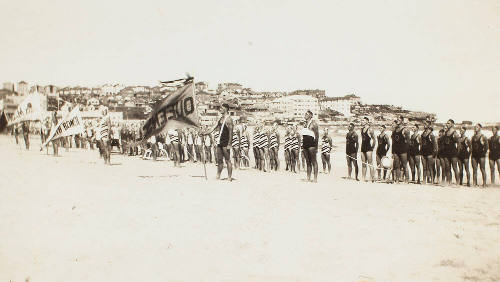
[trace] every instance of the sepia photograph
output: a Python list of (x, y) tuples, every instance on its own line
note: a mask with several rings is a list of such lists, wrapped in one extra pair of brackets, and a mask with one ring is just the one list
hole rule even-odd
[(277, 282), (500, 281), (500, 0), (365, 0), (297, 1), (293, 0), (121, 1), (49, 1), (19, 0), (0, 3), (0, 208), (0, 281), (14, 282), (99, 281), (152, 281)]

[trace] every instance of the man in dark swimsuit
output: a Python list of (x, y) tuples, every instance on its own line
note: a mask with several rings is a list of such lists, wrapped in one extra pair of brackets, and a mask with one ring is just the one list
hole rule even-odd
[(429, 122), (427, 123), (422, 134), (420, 138), (421, 140), (421, 148), (423, 171), (423, 183), (434, 183), (435, 171), (435, 164), (434, 158), (437, 154), (438, 147), (436, 139), (433, 133), (432, 134), (433, 129)]
[(307, 177), (309, 182), (311, 177), (311, 172), (315, 173), (314, 174), (314, 182), (317, 182), (318, 166), (317, 160), (316, 158), (318, 150), (319, 132), (318, 126), (316, 122), (312, 118), (313, 114), (309, 109), (305, 114), (306, 126), (302, 130), (302, 144), (304, 151), (306, 159), (307, 169)]
[(473, 185), (478, 187), (477, 176), (478, 172), (477, 170), (479, 165), (482, 175), (483, 187), (487, 187), (486, 180), (486, 171), (485, 166), (486, 160), (485, 162), (486, 153), (488, 150), (488, 141), (484, 135), (481, 132), (482, 124), (476, 124), (474, 128), (475, 133), (471, 140), (471, 154), (473, 173)]
[(421, 157), (421, 147), (420, 149), (421, 141), (421, 137), (418, 131), (418, 126), (416, 123), (412, 128), (413, 133), (410, 139), (408, 159), (409, 160), (409, 164), (412, 176), (412, 182), (415, 182), (415, 174), (417, 174), (417, 184), (420, 184), (420, 179), (421, 171), (420, 167)]
[(377, 144), (378, 144), (376, 152), (376, 159), (377, 167), (378, 179), (380, 182), (381, 178), (381, 170), (383, 169), (383, 177), (384, 181), (386, 179), (387, 169), (383, 168), (382, 166), (382, 158), (386, 156), (387, 153), (390, 148), (390, 141), (385, 130), (386, 130), (386, 126), (382, 124), (381, 129), (381, 131), (377, 138)]
[(459, 183), (458, 156), (457, 143), (460, 137), (459, 133), (455, 130), (454, 125), (454, 121), (451, 119), (449, 119), (446, 125), (447, 129), (443, 136), (444, 142), (443, 140), (444, 149), (443, 151), (445, 163), (445, 170), (448, 176), (446, 177), (448, 185), (451, 185), (452, 182), (451, 167), (455, 176), (456, 184), (457, 186)]
[(366, 178), (367, 166), (369, 166), (370, 171), (371, 181), (374, 182), (374, 170), (372, 157), (373, 153), (373, 149), (376, 145), (376, 141), (373, 129), (370, 127), (370, 123), (368, 117), (363, 117), (363, 126), (361, 130), (362, 143), (361, 146), (362, 173), (362, 180), (367, 182)]
[(401, 173), (401, 167), (404, 173), (404, 181), (408, 184), (409, 176), (408, 178), (407, 160), (408, 146), (410, 138), (410, 133), (404, 126), (404, 117), (400, 116), (399, 118), (395, 120), (393, 132), (391, 137), (392, 139), (392, 152), (394, 160), (394, 166), (393, 170), (394, 174), (395, 182), (399, 184)]
[(498, 135), (498, 126), (494, 126), (493, 128), (492, 126), (492, 135), (489, 139), (488, 141), (489, 145), (489, 162), (490, 168), (491, 184), (494, 185), (495, 183), (495, 167), (496, 165), (499, 173), (500, 175), (500, 139)]
[(228, 176), (228, 180), (232, 182), (232, 167), (230, 155), (231, 149), (231, 143), (233, 132), (233, 123), (232, 119), (229, 114), (229, 105), (225, 103), (221, 105), (221, 113), (222, 115), (215, 127), (208, 133), (210, 133), (215, 130), (218, 130), (220, 133), (217, 140), (215, 140), (217, 145), (216, 149), (217, 159), (217, 172), (216, 179), (220, 179), (220, 175), (223, 169), (223, 163), (224, 159), (227, 166)]
[(359, 181), (358, 176), (358, 169), (359, 171), (357, 160), (357, 154), (359, 147), (358, 136), (356, 132), (354, 130), (354, 124), (350, 123), (346, 137), (346, 157), (348, 168), (348, 177), (350, 180), (352, 171), (352, 165), (354, 165), (355, 171), (356, 180)]
[(436, 183), (439, 184), (445, 181), (446, 177), (446, 173), (444, 169), (445, 168), (444, 153), (443, 155), (444, 145), (444, 139), (445, 129), (440, 129), (439, 131), (437, 144), (438, 142), (438, 150), (437, 154), (435, 158), (436, 162)]
[(469, 165), (470, 153), (471, 143), (470, 139), (466, 136), (465, 135), (466, 129), (463, 125), (460, 130), (461, 135), (459, 139), (458, 146), (458, 161), (459, 169), (460, 185), (464, 184), (463, 183), (463, 177), (464, 167), (466, 172), (467, 178), (467, 186), (470, 187), (470, 176)]

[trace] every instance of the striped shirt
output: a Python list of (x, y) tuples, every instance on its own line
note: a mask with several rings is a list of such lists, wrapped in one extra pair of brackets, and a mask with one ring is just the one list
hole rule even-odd
[(97, 127), (96, 134), (96, 140), (102, 140), (107, 141), (105, 140), (109, 139), (109, 130), (108, 121), (107, 117), (103, 117), (99, 122)]
[(233, 148), (237, 148), (240, 144), (239, 143), (239, 139), (238, 134), (235, 133), (237, 132), (233, 132), (232, 141), (231, 143)]
[(291, 144), (290, 149), (293, 150), (298, 150), (299, 148), (299, 141), (297, 136), (295, 135), (291, 137)]
[(260, 148), (260, 133), (254, 133), (253, 138), (253, 147), (256, 148)]
[(268, 148), (269, 142), (268, 143), (268, 138), (267, 134), (263, 133), (261, 134), (260, 135), (260, 146), (261, 144), (260, 148)]
[(179, 141), (178, 132), (174, 130), (170, 130), (168, 133), (170, 138), (170, 141), (173, 143), (174, 142), (178, 143)]
[(272, 133), (269, 138), (270, 146), (270, 148), (273, 148), (278, 147), (277, 135), (276, 133)]
[(249, 148), (249, 145), (246, 135), (242, 135), (241, 138), (241, 147), (247, 149)]
[(327, 154), (329, 154), (330, 153), (332, 148), (328, 141), (328, 138), (323, 137), (322, 140), (322, 147), (321, 152)]
[(285, 139), (284, 150), (289, 150), (291, 146), (292, 140), (292, 139), (290, 136), (286, 136)]
[(218, 144), (219, 135), (219, 131), (214, 131), (213, 136), (214, 139), (216, 144)]

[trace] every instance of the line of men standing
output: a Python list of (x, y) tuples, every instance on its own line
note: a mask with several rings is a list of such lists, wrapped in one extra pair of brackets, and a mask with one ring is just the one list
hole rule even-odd
[[(406, 126), (402, 116), (394, 121), (391, 136), (386, 132), (386, 126), (382, 124), (380, 133), (376, 138), (368, 118), (364, 118), (361, 131), (361, 146), (362, 178), (366, 181), (367, 166), (370, 167), (371, 181), (375, 180), (372, 158), (373, 151), (376, 146), (376, 161), (379, 181), (383, 170), (383, 179), (386, 179), (387, 170), (382, 167), (382, 162), (392, 146), (392, 177), (395, 182), (405, 181), (406, 183), (410, 182), (408, 166), (411, 172), (411, 181), (421, 184), (420, 177), (422, 173), (423, 183), (442, 184), (451, 185), (454, 175), (455, 185), (462, 185), (465, 175), (467, 178), (467, 186), (470, 186), (469, 162), (472, 161), (473, 175), (473, 185), (477, 186), (478, 166), (481, 172), (483, 188), (487, 186), (485, 165), (487, 151), (489, 160), (491, 184), (495, 183), (495, 167), (500, 174), (500, 140), (498, 134), (498, 126), (492, 127), (492, 136), (488, 139), (481, 133), (482, 125), (477, 123), (474, 128), (474, 134), (471, 139), (466, 136), (466, 127), (455, 129), (455, 123), (452, 119), (448, 120), (444, 128), (440, 129), (437, 137), (433, 134), (434, 128), (430, 119), (426, 120), (422, 133), (419, 132), (419, 125)], [(346, 136), (346, 154), (349, 179), (352, 174), (352, 167), (354, 166), (356, 180), (358, 180), (358, 160), (357, 155), (359, 148), (358, 134), (354, 130), (354, 124), (351, 123), (348, 128), (348, 132)]]

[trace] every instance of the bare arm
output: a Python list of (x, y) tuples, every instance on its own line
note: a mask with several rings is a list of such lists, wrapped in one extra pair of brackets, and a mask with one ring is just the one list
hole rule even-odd
[(438, 152), (438, 143), (434, 134), (430, 133), (429, 133), (431, 137), (431, 141), (433, 146), (434, 156), (437, 156)]
[(373, 129), (370, 128), (369, 134), (371, 138), (370, 144), (371, 148), (375, 148), (376, 144), (376, 139)]
[(232, 118), (228, 116), (226, 120), (226, 125), (229, 131), (229, 135), (228, 148), (231, 148), (231, 146), (233, 135), (233, 127), (234, 127), (233, 123)]
[(391, 146), (391, 142), (392, 142), (390, 138), (388, 137), (387, 132), (384, 137), (385, 138), (387, 142), (386, 141), (387, 145), (387, 150), (385, 151), (389, 151)]
[(358, 134), (354, 132), (353, 137), (355, 144), (355, 150), (357, 153), (359, 149)]
[(315, 145), (316, 149), (318, 148), (319, 140), (319, 131), (317, 123), (314, 120), (312, 123), (312, 131), (314, 132), (315, 136)]

